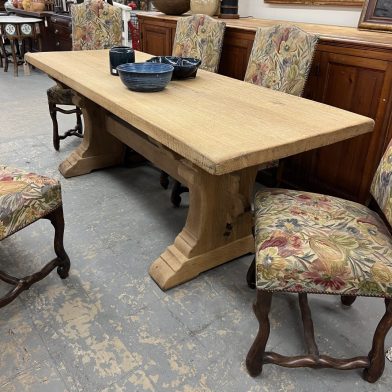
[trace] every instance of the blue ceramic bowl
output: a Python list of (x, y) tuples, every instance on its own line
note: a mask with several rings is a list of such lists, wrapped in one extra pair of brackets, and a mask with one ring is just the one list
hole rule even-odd
[(144, 92), (154, 92), (163, 90), (170, 80), (171, 80), (174, 67), (168, 64), (148, 63), (127, 63), (118, 66), (117, 70), (122, 81), (126, 87), (133, 91)]
[(161, 63), (173, 65), (174, 69), (172, 79), (183, 79), (192, 78), (196, 77), (197, 70), (201, 63), (199, 59), (194, 58), (190, 58), (169, 56), (159, 56), (153, 57), (146, 61), (153, 63)]

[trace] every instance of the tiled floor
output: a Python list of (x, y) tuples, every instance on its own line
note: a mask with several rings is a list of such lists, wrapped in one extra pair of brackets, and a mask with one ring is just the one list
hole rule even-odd
[[(66, 180), (59, 175), (56, 167), (80, 141), (75, 139), (62, 142), (61, 151), (56, 153), (51, 146), (51, 123), (47, 108), (45, 90), (54, 83), (38, 72), (16, 78), (0, 69), (0, 162), (57, 177), (62, 180), (66, 230), (65, 245), (72, 262), (70, 278), (63, 281), (54, 273), (31, 288), (10, 305), (0, 310), (0, 392), (46, 391), (50, 392), (65, 391), (227, 391), (389, 391), (392, 383), (392, 364), (387, 362), (384, 376), (376, 385), (362, 381), (359, 371), (342, 372), (331, 370), (288, 369), (265, 365), (263, 376), (253, 379), (248, 376), (244, 366), (244, 360), (258, 326), (250, 307), (256, 293), (246, 287), (245, 276), (251, 257), (245, 257), (208, 272), (193, 281), (163, 293), (147, 275), (148, 266), (174, 238), (182, 226), (186, 216), (186, 201), (181, 209), (172, 209), (168, 193), (159, 186), (159, 171), (149, 166), (134, 168), (117, 167)], [(317, 338), (323, 350), (331, 354), (351, 356), (367, 354), (376, 323), (383, 311), (382, 300), (361, 298), (349, 309), (343, 309), (337, 297), (312, 296), (309, 304), (313, 309)], [(53, 257), (51, 226), (42, 220), (0, 243), (0, 269), (20, 274), (32, 271)], [(270, 347), (286, 353), (299, 353), (302, 349), (302, 340), (297, 302), (294, 296), (277, 295), (273, 302), (272, 325)], [(69, 115), (61, 124), (74, 125)], [(392, 333), (387, 340), (387, 345), (392, 346)]]

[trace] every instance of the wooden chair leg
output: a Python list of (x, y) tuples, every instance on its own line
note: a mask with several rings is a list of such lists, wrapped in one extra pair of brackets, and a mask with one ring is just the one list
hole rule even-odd
[(353, 304), (357, 297), (355, 296), (341, 296), (341, 301), (343, 305), (347, 306), (351, 306)]
[(249, 286), (251, 289), (255, 289), (256, 287), (256, 261), (255, 256), (248, 270), (246, 279), (247, 279), (248, 288)]
[(380, 378), (383, 373), (385, 366), (385, 347), (384, 349), (385, 338), (388, 332), (392, 326), (392, 301), (388, 299), (385, 300), (386, 307), (386, 311), (384, 315), (378, 325), (374, 334), (372, 348), (368, 356), (370, 362), (370, 366), (364, 370), (363, 375), (365, 380), (371, 383), (375, 382)]
[(58, 130), (57, 111), (56, 104), (49, 102), (49, 112), (52, 120), (53, 126), (53, 144), (55, 151), (59, 151), (60, 144), (60, 140)]
[(171, 195), (171, 201), (173, 205), (173, 206), (178, 208), (180, 205), (182, 200), (180, 195), (185, 192), (188, 192), (189, 190), (188, 188), (182, 185), (179, 181), (175, 181), (173, 187)]
[(63, 210), (62, 205), (46, 217), (51, 221), (51, 222), (54, 227), (55, 231), (54, 242), (54, 249), (58, 259), (58, 265), (57, 272), (62, 279), (64, 279), (68, 277), (70, 266), (70, 261), (68, 256), (65, 250), (63, 245), (64, 229), (64, 223)]
[(161, 186), (165, 189), (168, 189), (169, 183), (169, 176), (166, 172), (162, 171), (161, 170), (160, 178), (160, 182)]
[(11, 51), (12, 55), (14, 70), (14, 76), (18, 76), (18, 62), (16, 50), (15, 45), (19, 45), (17, 44), (17, 40), (10, 40)]
[(268, 316), (270, 311), (272, 298), (272, 293), (260, 290), (258, 289), (256, 301), (253, 307), (254, 312), (259, 322), (259, 330), (255, 340), (248, 353), (246, 360), (246, 366), (249, 373), (254, 378), (262, 372), (263, 360), (266, 344), (268, 340), (270, 331), (270, 324)]
[(79, 135), (83, 135), (83, 124), (81, 116), (82, 112), (81, 112), (80, 108), (76, 108), (79, 110), (76, 112), (77, 122), (75, 129)]
[(14, 286), (7, 294), (0, 298), (0, 309), (12, 301), (25, 290), (29, 289), (31, 285), (45, 278), (53, 269), (57, 267), (57, 271), (60, 277), (64, 279), (68, 277), (70, 266), (70, 261), (68, 256), (63, 247), (64, 222), (62, 205), (48, 215), (45, 218), (50, 220), (55, 229), (54, 242), (54, 249), (57, 257), (48, 263), (38, 272), (22, 278), (16, 278), (0, 270), (0, 280), (8, 283)]

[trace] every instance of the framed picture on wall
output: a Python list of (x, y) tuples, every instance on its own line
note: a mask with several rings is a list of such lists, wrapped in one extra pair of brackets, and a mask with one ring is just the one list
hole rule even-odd
[[(365, 0), (264, 0), (264, 3), (279, 4), (293, 4), (316, 5), (332, 5), (337, 6), (335, 5), (344, 6), (361, 6), (363, 5)], [(389, 1), (391, 0), (386, 0)]]
[(376, 30), (388, 32), (392, 32), (392, 0), (366, 0), (360, 19), (358, 27), (361, 29), (372, 30)]

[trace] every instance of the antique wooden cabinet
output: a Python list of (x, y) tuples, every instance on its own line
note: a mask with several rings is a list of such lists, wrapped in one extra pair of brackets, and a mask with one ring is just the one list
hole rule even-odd
[(49, 42), (49, 50), (58, 51), (67, 51), (72, 50), (72, 23), (70, 15), (52, 14), (47, 16), (47, 34)]
[[(387, 33), (360, 31), (354, 28), (295, 23), (304, 30), (320, 36), (310, 75), (304, 93), (304, 97), (371, 117), (376, 121), (373, 133), (291, 157), (285, 159), (283, 179), (286, 185), (335, 195), (361, 202), (367, 202), (372, 177), (383, 152), (392, 136), (392, 35)], [(256, 27), (267, 27), (279, 22), (248, 18), (237, 20), (226, 20), (227, 25), (219, 70), (219, 73), (239, 79), (243, 79), (253, 42)], [(177, 17), (155, 13), (139, 15), (143, 51), (156, 55), (167, 55), (171, 54), (175, 32)], [(237, 131), (242, 132), (240, 123)]]

